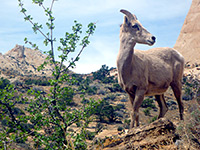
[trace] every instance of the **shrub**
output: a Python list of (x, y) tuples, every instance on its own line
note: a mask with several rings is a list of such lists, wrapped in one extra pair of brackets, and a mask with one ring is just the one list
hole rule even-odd
[(64, 87), (60, 89), (60, 93), (61, 93), (60, 97), (57, 99), (58, 103), (58, 105), (63, 112), (66, 108), (68, 106), (72, 104), (74, 95), (74, 90), (69, 86), (66, 87)]
[(50, 84), (48, 80), (46, 79), (42, 80), (38, 79), (39, 80), (35, 79), (26, 79), (25, 82), (26, 85), (30, 85), (34, 84), (35, 85), (46, 86), (50, 86)]
[(115, 100), (116, 96), (113, 94), (108, 94), (105, 98), (104, 96), (104, 100), (113, 100), (111, 101)]
[(83, 104), (88, 104), (90, 101), (88, 99), (84, 98), (83, 98), (81, 102)]
[(124, 92), (124, 91), (120, 86), (118, 83), (114, 83), (113, 82), (112, 87), (106, 87), (112, 92)]
[(98, 92), (98, 94), (104, 95), (108, 92), (106, 90), (100, 89)]
[(104, 126), (103, 125), (102, 123), (98, 122), (97, 122), (95, 130), (96, 134), (97, 134), (102, 131)]
[(141, 106), (143, 108), (149, 108), (147, 107), (152, 108), (153, 108), (153, 109), (157, 107), (155, 105), (153, 99), (147, 98), (148, 99), (144, 99)]
[(93, 95), (97, 93), (97, 88), (95, 87), (90, 87), (88, 86), (86, 90), (86, 93), (90, 94), (88, 95)]
[(94, 132), (92, 132), (88, 130), (86, 130), (85, 133), (86, 139), (91, 140), (93, 140), (94, 136), (95, 138), (96, 133)]
[(105, 100), (103, 100), (99, 103), (101, 104), (96, 108), (95, 113), (95, 114), (100, 121), (101, 122), (103, 122), (107, 120), (110, 122), (111, 122), (115, 121), (116, 117), (116, 116), (114, 112), (114, 108), (113, 106), (109, 104), (109, 102)]
[(97, 87), (95, 86), (90, 86), (91, 81), (89, 77), (88, 77), (84, 80), (83, 78), (79, 83), (78, 82), (79, 86), (78, 90), (81, 91), (85, 91), (83, 92), (90, 94), (88, 95), (93, 95), (97, 93)]
[(93, 80), (99, 80), (103, 83), (107, 84), (110, 83), (114, 83), (115, 81), (113, 76), (109, 76), (110, 74), (110, 70), (113, 70), (111, 69), (113, 68), (109, 69), (109, 67), (105, 65), (101, 65), (103, 66), (98, 70), (99, 71), (93, 72)]
[(129, 119), (125, 119), (124, 122), (124, 127), (125, 129), (129, 129), (130, 124), (131, 120)]
[(0, 89), (4, 89), (5, 87), (10, 85), (10, 81), (7, 79), (3, 79), (5, 78), (1, 77), (0, 82)]
[(199, 90), (200, 86), (199, 88), (200, 81), (199, 79), (194, 76), (196, 75), (193, 75), (192, 73), (188, 75), (183, 77), (183, 87), (184, 91), (183, 96), (183, 100), (190, 100), (194, 98), (195, 98), (195, 96), (198, 98), (200, 94), (198, 93), (200, 93)]
[(192, 99), (194, 95), (194, 93), (192, 87), (188, 86), (187, 85), (184, 89), (184, 93), (182, 97), (183, 100), (192, 100)]
[(143, 110), (143, 111), (145, 115), (146, 116), (150, 116), (150, 110), (153, 108), (150, 107), (148, 107)]
[(119, 111), (121, 109), (125, 109), (125, 105), (123, 104), (118, 104), (113, 108), (117, 111)]
[(123, 131), (125, 129), (121, 126), (118, 126), (117, 130), (119, 131)]
[(157, 115), (152, 118), (150, 118), (152, 119), (148, 122), (151, 123), (157, 120), (158, 116)]
[(114, 77), (115, 76), (108, 76), (110, 77), (105, 77), (102, 81), (102, 83), (106, 84), (113, 83), (115, 82)]

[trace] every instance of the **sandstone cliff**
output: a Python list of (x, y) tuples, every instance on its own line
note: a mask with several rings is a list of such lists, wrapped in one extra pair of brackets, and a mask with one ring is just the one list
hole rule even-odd
[(188, 62), (191, 64), (200, 64), (200, 0), (193, 0), (189, 11), (187, 15), (183, 25), (179, 36), (175, 44), (174, 48), (178, 50), (185, 58), (186, 63)]

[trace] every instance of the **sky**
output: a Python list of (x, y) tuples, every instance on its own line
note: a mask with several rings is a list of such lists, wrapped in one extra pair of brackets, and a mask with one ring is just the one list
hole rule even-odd
[[(110, 67), (116, 67), (116, 59), (119, 49), (119, 35), (120, 25), (123, 21), (123, 14), (119, 12), (121, 8), (128, 10), (137, 16), (138, 19), (148, 31), (156, 37), (156, 43), (152, 46), (137, 44), (135, 49), (147, 50), (154, 47), (173, 47), (177, 39), (191, 4), (193, 0), (56, 0), (53, 9), (53, 14), (56, 19), (55, 24), (56, 27), (54, 33), (57, 40), (65, 35), (65, 32), (71, 32), (71, 27), (74, 23), (74, 19), (83, 25), (83, 29), (85, 32), (87, 25), (91, 22), (95, 22), (97, 27), (95, 33), (90, 39), (90, 45), (85, 49), (76, 65), (75, 72), (80, 73), (89, 73), (97, 70), (101, 68), (101, 66), (105, 64)], [(0, 52), (3, 54), (15, 47), (16, 44), (23, 45), (27, 47), (32, 47), (29, 45), (24, 45), (24, 38), (26, 37), (34, 43), (37, 43), (40, 48), (45, 51), (49, 50), (48, 47), (43, 46), (43, 37), (39, 34), (34, 34), (30, 23), (24, 21), (24, 17), (18, 6), (18, 0), (0, 0)], [(36, 5), (32, 4), (32, 0), (23, 0), (24, 6), (27, 10), (27, 12), (33, 16), (35, 22), (39, 22), (45, 26), (46, 18), (42, 9)], [(50, 7), (51, 0), (45, 0), (46, 7)], [(48, 32), (45, 29), (44, 27), (44, 32)]]

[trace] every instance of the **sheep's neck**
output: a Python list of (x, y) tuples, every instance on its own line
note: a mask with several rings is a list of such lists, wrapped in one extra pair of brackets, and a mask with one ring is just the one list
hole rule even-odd
[(129, 75), (131, 75), (131, 70), (133, 69), (131, 67), (134, 60), (134, 48), (136, 43), (135, 42), (131, 42), (125, 38), (123, 39), (124, 38), (120, 39), (120, 48), (118, 56), (117, 64), (120, 75), (121, 73), (122, 78), (129, 78)]

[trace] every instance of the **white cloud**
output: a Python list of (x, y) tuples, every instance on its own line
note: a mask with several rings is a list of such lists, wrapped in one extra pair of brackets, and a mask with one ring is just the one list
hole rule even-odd
[(77, 73), (84, 73), (85, 74), (97, 71), (99, 68), (100, 70), (101, 65), (100, 65), (96, 63), (78, 63), (76, 67), (71, 71), (73, 71)]

